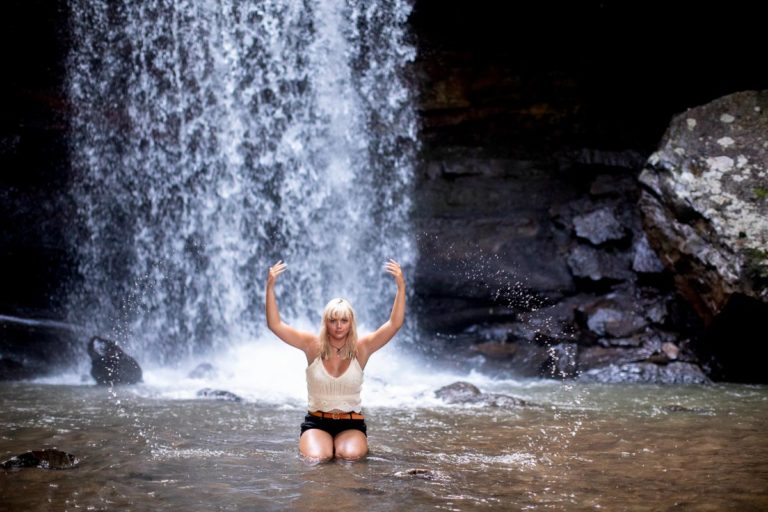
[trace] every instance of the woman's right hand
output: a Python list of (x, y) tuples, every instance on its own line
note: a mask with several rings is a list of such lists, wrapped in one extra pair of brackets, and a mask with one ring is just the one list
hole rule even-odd
[(276, 281), (278, 276), (282, 273), (287, 269), (287, 264), (280, 260), (276, 264), (269, 268), (268, 280), (267, 285), (273, 285)]

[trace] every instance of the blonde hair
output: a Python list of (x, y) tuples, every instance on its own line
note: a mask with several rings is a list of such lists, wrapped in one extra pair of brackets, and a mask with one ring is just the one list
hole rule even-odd
[(319, 335), (320, 349), (320, 356), (324, 359), (328, 359), (331, 355), (331, 346), (327, 330), (327, 322), (340, 317), (349, 319), (350, 323), (350, 329), (341, 352), (342, 357), (351, 359), (356, 357), (357, 342), (356, 319), (356, 315), (354, 310), (349, 302), (342, 298), (334, 298), (324, 308), (322, 316), (322, 322)]

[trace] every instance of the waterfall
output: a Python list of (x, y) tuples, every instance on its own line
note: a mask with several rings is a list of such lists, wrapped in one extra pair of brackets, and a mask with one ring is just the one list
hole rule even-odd
[(68, 93), (72, 108), (70, 131), (73, 178), (71, 193), (78, 206), (78, 220), (72, 227), (79, 254), (79, 280), (72, 285), (71, 320), (105, 336), (112, 336), (145, 359), (164, 363), (257, 337), (263, 330), (264, 283), (268, 266), (282, 258), (290, 265), (277, 286), (282, 316), (292, 322), (317, 327), (324, 302), (335, 296), (349, 297), (363, 320), (376, 325), (387, 318), (395, 290), (391, 277), (382, 270), (387, 257), (398, 259), (407, 270), (414, 265), (415, 250), (409, 225), (409, 192), (417, 143), (416, 117), (406, 79), (406, 65), (416, 56), (404, 28), (410, 9), (408, 0), (209, 0), (150, 0), (139, 2), (71, 0), (72, 45), (68, 65)]

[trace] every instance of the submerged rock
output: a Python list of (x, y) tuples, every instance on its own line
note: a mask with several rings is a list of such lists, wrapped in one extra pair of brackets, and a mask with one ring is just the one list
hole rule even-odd
[(438, 476), (437, 472), (426, 468), (413, 468), (405, 470), (396, 472), (393, 476), (400, 477), (413, 477), (430, 480), (437, 478)]
[(661, 410), (666, 413), (687, 413), (703, 415), (709, 415), (714, 414), (714, 411), (711, 409), (695, 407), (692, 408), (680, 405), (681, 404), (668, 404), (661, 407)]
[(69, 469), (77, 467), (80, 461), (76, 456), (66, 452), (54, 449), (45, 449), (41, 450), (29, 451), (13, 457), (1, 463), (0, 465), (3, 469), (26, 468), (57, 469)]
[(196, 394), (197, 397), (210, 399), (224, 401), (242, 402), (244, 400), (242, 398), (235, 394), (225, 390), (220, 390), (209, 388), (200, 389)]
[(88, 343), (88, 353), (91, 358), (91, 374), (98, 384), (103, 385), (136, 384), (142, 381), (142, 371), (137, 361), (127, 354), (114, 342), (94, 335)]

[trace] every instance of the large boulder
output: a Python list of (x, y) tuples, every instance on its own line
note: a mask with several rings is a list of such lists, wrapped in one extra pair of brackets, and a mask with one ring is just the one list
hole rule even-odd
[(768, 91), (746, 91), (723, 97), (703, 106), (690, 109), (673, 119), (657, 150), (650, 158), (640, 177), (643, 187), (640, 204), (649, 241), (664, 263), (674, 274), (678, 290), (688, 299), (702, 318), (708, 322), (721, 312), (732, 297), (737, 294), (768, 305)]
[(142, 371), (137, 361), (127, 354), (113, 341), (95, 336), (90, 339), (88, 346), (88, 352), (91, 359), (91, 374), (98, 384), (103, 385), (135, 384), (142, 381)]

